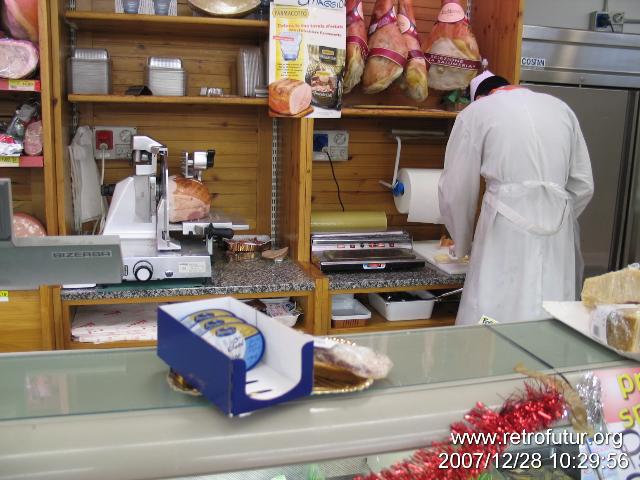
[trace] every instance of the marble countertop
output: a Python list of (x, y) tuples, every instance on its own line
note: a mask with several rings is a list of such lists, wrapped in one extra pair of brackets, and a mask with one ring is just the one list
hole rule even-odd
[(239, 261), (220, 257), (215, 260), (212, 268), (213, 272), (211, 279), (191, 279), (156, 281), (147, 283), (129, 282), (92, 288), (64, 289), (60, 292), (62, 300), (99, 300), (208, 295), (223, 295), (297, 291), (312, 291), (315, 286), (313, 278), (303, 271), (299, 265), (290, 259), (278, 263), (259, 258)]
[(464, 283), (465, 275), (449, 275), (427, 264), (424, 268), (410, 270), (406, 271), (375, 272), (334, 273), (326, 274), (329, 278), (329, 290), (336, 290), (363, 289), (376, 288), (394, 288), (424, 286), (439, 286), (444, 285), (456, 287), (460, 286)]

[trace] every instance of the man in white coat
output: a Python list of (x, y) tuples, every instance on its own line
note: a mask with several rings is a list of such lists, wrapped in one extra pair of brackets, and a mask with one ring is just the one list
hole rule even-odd
[[(455, 244), (455, 255), (460, 258), (470, 253), (470, 263), (456, 325), (478, 324), (483, 314), (504, 323), (549, 318), (542, 307), (543, 300), (574, 300), (581, 281), (582, 270), (577, 219), (593, 196), (593, 179), (588, 151), (576, 116), (566, 104), (555, 97), (508, 84), (506, 80), (486, 71), (471, 82), (472, 103), (458, 115), (447, 145), (444, 171), (439, 182), (439, 199), (442, 218)], [(485, 179), (486, 187), (474, 238), (473, 232), (479, 195), (481, 175)]]

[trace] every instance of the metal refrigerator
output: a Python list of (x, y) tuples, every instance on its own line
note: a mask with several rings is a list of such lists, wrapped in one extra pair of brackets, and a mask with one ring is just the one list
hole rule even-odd
[(574, 111), (579, 120), (590, 153), (595, 185), (594, 198), (579, 219), (581, 230), (581, 245), (585, 263), (585, 277), (600, 274), (640, 260), (640, 137), (638, 127), (640, 88), (640, 35), (607, 33), (533, 26), (524, 26), (521, 59), (521, 83), (534, 90), (553, 95), (565, 101)]

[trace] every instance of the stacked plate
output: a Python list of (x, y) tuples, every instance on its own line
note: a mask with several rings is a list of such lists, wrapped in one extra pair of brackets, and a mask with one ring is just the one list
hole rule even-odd
[(147, 65), (145, 69), (146, 84), (154, 95), (159, 96), (182, 96), (186, 95), (187, 76), (182, 64), (182, 60), (179, 58), (149, 57)]

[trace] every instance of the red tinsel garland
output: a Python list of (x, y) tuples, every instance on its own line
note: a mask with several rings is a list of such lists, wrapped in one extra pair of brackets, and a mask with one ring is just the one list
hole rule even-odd
[[(480, 434), (496, 434), (496, 443), (465, 443), (456, 446), (448, 442), (434, 443), (430, 447), (417, 451), (411, 458), (393, 465), (378, 474), (371, 474), (365, 477), (358, 476), (353, 480), (466, 480), (474, 478), (491, 467), (493, 456), (503, 453), (508, 447), (507, 436), (512, 433), (532, 433), (549, 428), (564, 415), (565, 402), (561, 393), (551, 385), (532, 385), (527, 383), (523, 393), (506, 401), (498, 413), (479, 402), (464, 418), (464, 421), (451, 425), (451, 434), (467, 434), (476, 436)], [(454, 452), (465, 460), (473, 459), (472, 468), (442, 468), (443, 454), (450, 454)]]

